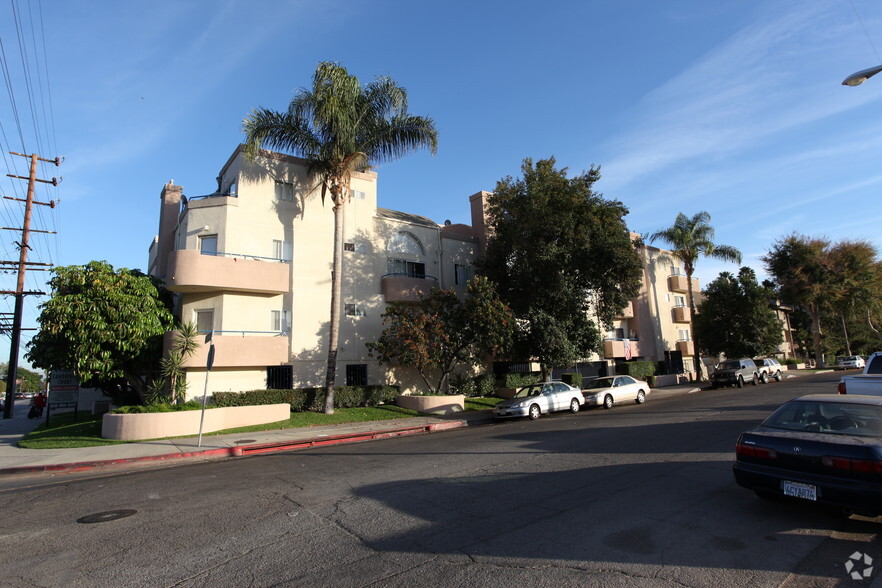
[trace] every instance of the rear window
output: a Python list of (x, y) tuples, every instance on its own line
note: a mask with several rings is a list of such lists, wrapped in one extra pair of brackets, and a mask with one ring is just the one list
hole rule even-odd
[(792, 401), (782, 406), (763, 422), (764, 426), (783, 430), (817, 432), (835, 434), (882, 437), (882, 406), (833, 402), (803, 401)]
[(882, 355), (875, 355), (867, 366), (866, 373), (871, 374), (882, 374)]

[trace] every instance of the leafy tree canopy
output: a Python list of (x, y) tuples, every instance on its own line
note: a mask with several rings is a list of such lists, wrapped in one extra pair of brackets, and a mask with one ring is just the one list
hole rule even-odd
[(522, 164), (523, 178), (507, 177), (498, 182), (495, 192), (488, 199), (489, 238), (486, 257), (481, 266), (484, 273), (498, 285), (501, 298), (511, 307), (519, 322), (516, 351), (520, 357), (537, 357), (546, 372), (552, 367), (568, 365), (600, 348), (600, 330), (591, 315), (597, 316), (602, 326), (609, 328), (614, 317), (638, 292), (641, 275), (641, 264), (624, 221), (628, 209), (620, 202), (604, 198), (592, 188), (600, 178), (600, 169), (595, 167), (572, 178), (567, 177), (567, 168), (556, 169), (554, 157), (534, 163), (529, 157)]
[(783, 340), (782, 327), (768, 303), (775, 298), (774, 290), (757, 282), (756, 275), (752, 268), (742, 267), (737, 277), (725, 271), (705, 288), (702, 302), (694, 319), (694, 329), (704, 352), (714, 355), (725, 353), (729, 358), (765, 356), (774, 353)]
[(514, 330), (514, 317), (508, 308), (500, 299), (493, 284), (485, 278), (479, 276), (469, 283), (467, 296), (461, 300), (453, 290), (435, 290), (419, 303), (390, 303), (383, 315), (384, 330), (378, 341), (367, 344), (368, 349), (384, 363), (392, 363), (417, 369), (430, 393), (441, 393), (450, 374), (460, 366), (473, 366), (479, 363), (484, 355), (502, 353), (510, 347)]
[(93, 261), (83, 266), (65, 266), (55, 268), (50, 284), (52, 291), (51, 298), (40, 306), (39, 331), (29, 344), (26, 358), (36, 367), (48, 370), (55, 368), (71, 369), (83, 385), (114, 392), (120, 380), (125, 379), (143, 399), (144, 391), (144, 374), (159, 364), (163, 334), (172, 328), (171, 296), (156, 280), (138, 271), (123, 268), (116, 270), (105, 261)]

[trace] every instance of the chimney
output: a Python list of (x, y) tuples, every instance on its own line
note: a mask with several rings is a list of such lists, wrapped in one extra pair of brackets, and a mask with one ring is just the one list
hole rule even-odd
[(174, 180), (170, 180), (163, 188), (160, 195), (161, 199), (159, 230), (157, 244), (156, 265), (155, 276), (165, 279), (167, 271), (168, 257), (175, 248), (175, 239), (178, 220), (181, 208), (182, 192), (182, 187), (174, 184)]

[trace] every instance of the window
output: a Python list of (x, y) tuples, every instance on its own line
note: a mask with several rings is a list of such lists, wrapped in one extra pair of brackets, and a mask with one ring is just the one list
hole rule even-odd
[(352, 364), (346, 366), (346, 386), (367, 386), (367, 364)]
[(672, 265), (671, 271), (671, 275), (674, 276), (679, 276), (683, 275), (681, 268), (677, 265)]
[(238, 196), (238, 179), (234, 178), (230, 184), (226, 192), (229, 196), (236, 197)]
[(614, 330), (615, 338), (618, 339), (624, 339), (625, 337), (625, 333), (624, 328), (615, 328)]
[(267, 389), (293, 389), (293, 367), (289, 365), (282, 365), (280, 366), (271, 366), (267, 367)]
[(679, 341), (690, 341), (690, 334), (688, 329), (679, 329), (678, 331)]
[(425, 255), (424, 249), (418, 238), (411, 233), (406, 231), (401, 231), (391, 237), (387, 245), (387, 251), (394, 253), (403, 253), (415, 255)]
[(355, 245), (354, 243), (350, 243), (346, 242), (348, 243), (344, 243), (344, 251), (354, 252), (356, 250)]
[(365, 192), (352, 189), (351, 191), (350, 189), (350, 195), (351, 199), (360, 200), (365, 200), (366, 198), (366, 194)]
[(270, 330), (283, 333), (288, 333), (290, 330), (290, 312), (285, 310), (271, 310), (271, 319)]
[(470, 266), (458, 264), (454, 264), (455, 274), (455, 285), (463, 285), (473, 278), (472, 271)]
[(282, 201), (294, 201), (294, 187), (292, 183), (275, 180), (275, 199)]
[(195, 310), (195, 319), (197, 330), (200, 332), (212, 332), (214, 329), (213, 310)]
[(685, 307), (686, 305), (685, 297), (676, 295), (674, 297), (674, 306), (677, 307)]
[(345, 314), (348, 316), (366, 316), (365, 310), (362, 306), (352, 303), (346, 303), (345, 306)]
[(416, 262), (398, 259), (387, 259), (387, 273), (396, 276), (425, 278), (425, 264), (420, 262)]
[(292, 257), (292, 243), (289, 241), (273, 240), (273, 257), (285, 261), (291, 261)]
[(202, 255), (210, 255), (214, 256), (217, 255), (217, 245), (218, 239), (216, 234), (212, 235), (199, 236), (199, 248)]

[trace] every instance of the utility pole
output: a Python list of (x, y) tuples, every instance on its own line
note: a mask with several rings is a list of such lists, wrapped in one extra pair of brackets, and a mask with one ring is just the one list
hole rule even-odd
[[(15, 292), (5, 291), (0, 294), (15, 294), (15, 301), (10, 348), (10, 355), (8, 367), (6, 397), (3, 418), (8, 419), (12, 418), (15, 388), (17, 377), (19, 348), (20, 344), (24, 295), (45, 294), (38, 291), (29, 292), (25, 291), (25, 275), (27, 266), (47, 266), (39, 269), (47, 269), (51, 264), (27, 263), (27, 256), (29, 244), (31, 216), (33, 204), (45, 205), (54, 208), (56, 202), (43, 203), (34, 201), (34, 197), (36, 182), (48, 183), (54, 186), (58, 186), (58, 177), (50, 180), (36, 178), (38, 160), (60, 166), (61, 159), (57, 158), (53, 160), (43, 159), (34, 154), (30, 156), (10, 151), (12, 155), (30, 158), (30, 170), (28, 178), (11, 174), (6, 176), (28, 181), (27, 197), (25, 201), (25, 211), (20, 246), (20, 254), (18, 262), (8, 261), (0, 261), (0, 268), (6, 265), (18, 265), (18, 275), (17, 286)], [(3, 197), (12, 200), (23, 201), (17, 198)]]

